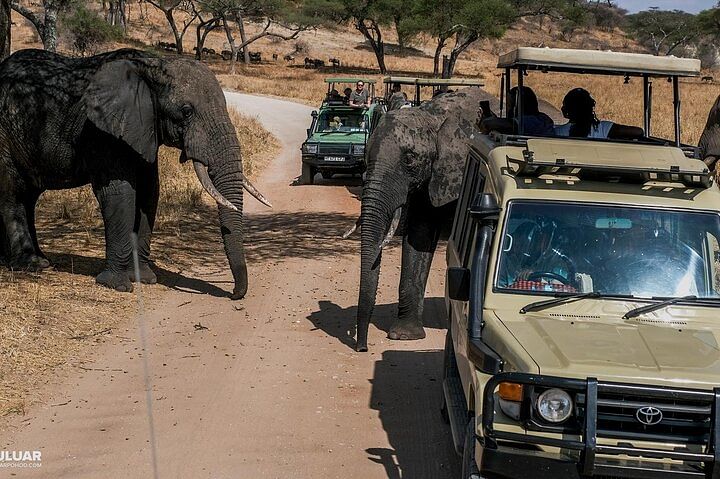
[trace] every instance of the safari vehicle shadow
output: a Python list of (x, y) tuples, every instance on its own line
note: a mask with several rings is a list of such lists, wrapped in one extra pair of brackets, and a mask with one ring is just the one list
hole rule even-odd
[[(323, 331), (328, 335), (336, 338), (343, 344), (354, 350), (355, 344), (357, 305), (346, 308), (341, 307), (331, 301), (321, 300), (318, 304), (319, 310), (311, 313), (307, 318), (318, 329)], [(425, 303), (423, 317), (425, 328), (436, 329), (446, 329), (446, 315), (443, 297), (425, 298)], [(397, 316), (398, 303), (379, 304), (374, 307), (372, 323), (381, 330), (387, 332)]]
[(429, 351), (385, 351), (375, 364), (370, 401), (370, 408), (379, 412), (379, 417), (387, 434), (391, 448), (370, 448), (366, 450), (369, 460), (384, 465), (388, 479), (437, 479), (460, 477), (460, 461), (455, 452), (449, 426), (442, 420), (440, 411), (442, 388), (443, 352), (439, 350)]

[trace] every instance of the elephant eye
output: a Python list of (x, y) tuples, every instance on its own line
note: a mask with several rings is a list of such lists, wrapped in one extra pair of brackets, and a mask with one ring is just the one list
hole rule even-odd
[(186, 104), (181, 107), (181, 111), (183, 115), (185, 118), (189, 118), (193, 113), (193, 108), (189, 105)]

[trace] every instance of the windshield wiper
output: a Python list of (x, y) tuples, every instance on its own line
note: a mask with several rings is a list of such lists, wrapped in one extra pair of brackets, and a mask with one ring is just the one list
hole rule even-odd
[(631, 319), (646, 313), (650, 312), (681, 302), (685, 301), (694, 302), (698, 301), (697, 296), (693, 295), (688, 296), (671, 298), (660, 302), (636, 308), (629, 311), (623, 316), (623, 319)]
[(601, 292), (589, 292), (585, 293), (572, 293), (560, 296), (547, 300), (539, 301), (528, 304), (520, 309), (520, 314), (525, 314), (529, 312), (542, 310), (569, 300), (589, 298), (597, 298), (601, 296)]

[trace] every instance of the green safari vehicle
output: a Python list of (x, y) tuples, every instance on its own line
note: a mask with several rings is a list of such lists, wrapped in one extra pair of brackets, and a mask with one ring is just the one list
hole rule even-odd
[[(327, 94), (319, 109), (312, 112), (312, 122), (307, 131), (307, 138), (301, 147), (302, 157), (302, 168), (301, 183), (306, 184), (313, 184), (315, 175), (319, 173), (327, 180), (337, 173), (362, 174), (365, 170), (365, 147), (368, 137), (385, 109), (383, 101), (374, 96), (375, 81), (362, 78), (326, 78)], [(342, 95), (340, 88), (354, 88), (358, 80), (365, 83), (371, 102), (369, 106), (364, 108), (350, 105), (346, 96)]]

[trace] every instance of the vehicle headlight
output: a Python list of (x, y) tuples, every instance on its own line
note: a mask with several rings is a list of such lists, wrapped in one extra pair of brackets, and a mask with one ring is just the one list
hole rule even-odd
[(317, 154), (318, 152), (318, 145), (316, 144), (307, 144), (307, 143), (303, 145), (303, 152), (306, 153), (313, 154)]
[(561, 423), (568, 419), (572, 413), (573, 408), (572, 399), (568, 393), (560, 389), (549, 389), (544, 392), (538, 397), (536, 407), (539, 414), (543, 419), (551, 423)]
[(352, 147), (352, 154), (357, 155), (364, 155), (365, 151), (365, 145), (363, 144), (353, 144)]

